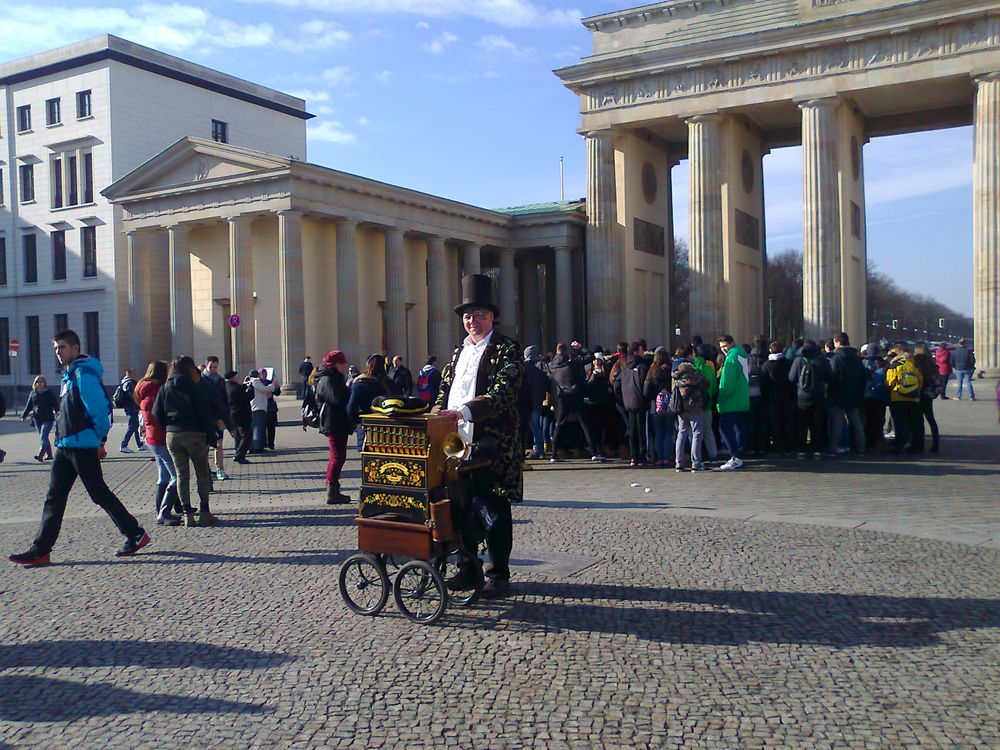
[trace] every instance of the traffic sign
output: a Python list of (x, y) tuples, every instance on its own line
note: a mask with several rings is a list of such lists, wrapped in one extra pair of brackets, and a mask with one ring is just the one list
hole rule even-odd
[(19, 340), (15, 338), (11, 338), (9, 341), (9, 350), (13, 352), (17, 352), (20, 348), (20, 344)]
[(235, 329), (239, 327), (241, 323), (241, 319), (239, 314), (232, 314), (229, 318), (229, 324), (231, 328)]

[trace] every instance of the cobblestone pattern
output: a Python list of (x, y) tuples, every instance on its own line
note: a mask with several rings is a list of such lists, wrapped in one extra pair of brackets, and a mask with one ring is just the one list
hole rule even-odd
[[(920, 465), (941, 467), (941, 474), (915, 474), (913, 462), (852, 471), (853, 461), (828, 467), (832, 475), (808, 475), (810, 465), (732, 475), (689, 475), (567, 463), (527, 474), (529, 501), (515, 510), (514, 595), (506, 602), (450, 610), (437, 626), (421, 627), (404, 620), (391, 604), (375, 619), (350, 614), (336, 591), (338, 564), (356, 548), (350, 510), (322, 506), (317, 483), (324, 453), (315, 436), (284, 427), (278, 436), (289, 452), (261, 459), (221, 488), (214, 502), (224, 524), (211, 530), (152, 527), (151, 497), (141, 515), (154, 541), (137, 559), (115, 561), (116, 531), (79, 490), (48, 569), (6, 568), (0, 578), (0, 746), (59, 748), (314, 748), (331, 747), (622, 748), (880, 748), (1000, 748), (1000, 549), (810, 523), (809, 518), (846, 524), (842, 508), (905, 517), (906, 531), (955, 528), (946, 488), (962, 487), (961, 516), (971, 526), (996, 523), (996, 437), (988, 437), (996, 412), (960, 403), (968, 443)], [(46, 470), (18, 462), (19, 438), (3, 438), (11, 463), (0, 466), (0, 508), (10, 521), (0, 524), (0, 550), (22, 550), (34, 531)], [(152, 480), (152, 466), (141, 455), (111, 458), (107, 474), (135, 511)], [(767, 516), (747, 521), (678, 506), (688, 506)]]

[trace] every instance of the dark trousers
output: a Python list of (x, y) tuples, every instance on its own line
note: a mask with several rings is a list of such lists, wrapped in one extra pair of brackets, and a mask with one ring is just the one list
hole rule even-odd
[(797, 434), (798, 451), (803, 453), (808, 452), (819, 453), (826, 448), (825, 434), (826, 430), (826, 410), (822, 404), (813, 404), (809, 406), (798, 406)]
[(768, 428), (768, 421), (764, 410), (763, 399), (758, 396), (751, 396), (750, 401), (750, 409), (748, 415), (747, 427), (746, 450), (751, 453), (762, 453), (767, 451), (769, 443)]
[(248, 420), (245, 424), (235, 424), (237, 436), (235, 440), (235, 454), (234, 459), (241, 460), (245, 459), (250, 449), (251, 444), (252, 428), (251, 424)]
[(513, 545), (513, 525), (511, 504), (493, 493), (489, 498), (497, 517), (493, 527), (487, 532), (486, 537), (491, 563), (490, 567), (485, 571), (488, 576), (495, 579), (506, 581), (510, 579), (509, 563)]
[(895, 446), (898, 450), (906, 450), (910, 452), (918, 452), (921, 448), (923, 437), (923, 416), (918, 401), (898, 402), (891, 403), (890, 408), (896, 435)]
[(559, 445), (559, 436), (562, 429), (575, 414), (579, 422), (586, 441), (588, 450), (593, 454), (597, 453), (597, 445), (594, 439), (588, 406), (584, 402), (582, 396), (570, 395), (561, 395), (558, 400), (556, 408), (556, 424), (552, 444), (553, 457), (555, 455)]
[(642, 462), (646, 460), (647, 447), (646, 436), (646, 409), (640, 410), (626, 410), (627, 418), (627, 426), (630, 455), (631, 460)]
[(327, 485), (335, 485), (339, 486), (341, 473), (346, 459), (347, 441), (347, 433), (341, 434), (331, 434), (327, 435), (329, 453), (326, 474), (326, 481)]
[(278, 415), (277, 411), (268, 411), (266, 425), (266, 444), (269, 449), (273, 450), (275, 441), (276, 429), (278, 422)]
[[(462, 546), (471, 558), (476, 558), (480, 542), (486, 540), (490, 557), (490, 566), (485, 572), (489, 577), (505, 581), (510, 579), (509, 563), (513, 545), (513, 525), (511, 505), (508, 501), (481, 485), (477, 478), (473, 479), (464, 478), (448, 484), (454, 522), (459, 533)], [(493, 526), (487, 531), (472, 507), (477, 504), (487, 506), (494, 516)]]
[(748, 412), (737, 412), (719, 413), (720, 429), (724, 443), (727, 449), (734, 458), (742, 459), (746, 447), (747, 421)]
[(127, 446), (131, 438), (134, 436), (137, 447), (142, 448), (142, 443), (139, 426), (139, 412), (127, 413), (128, 420), (128, 424), (126, 432), (121, 444), (123, 448)]
[(50, 485), (43, 509), (41, 523), (32, 546), (38, 554), (50, 554), (59, 536), (68, 498), (75, 481), (79, 477), (93, 502), (102, 508), (111, 518), (121, 533), (128, 538), (135, 538), (142, 530), (139, 524), (107, 485), (103, 477), (97, 449), (67, 449), (57, 448), (50, 473)]
[(885, 413), (886, 407), (881, 400), (868, 398), (864, 400), (865, 428), (866, 445), (869, 451), (873, 449), (883, 440), (884, 434)]
[(767, 403), (766, 407), (769, 426), (769, 436), (774, 450), (779, 453), (784, 453), (793, 449), (795, 445), (795, 425), (796, 421), (795, 406), (787, 401), (774, 400)]
[[(931, 450), (936, 452), (939, 447), (940, 438), (938, 425), (935, 418), (933, 408), (933, 399), (923, 395), (920, 400), (920, 404), (922, 415), (930, 429), (931, 433), (932, 445)], [(920, 439), (914, 443), (919, 453), (923, 451), (923, 431), (921, 428), (920, 433)]]

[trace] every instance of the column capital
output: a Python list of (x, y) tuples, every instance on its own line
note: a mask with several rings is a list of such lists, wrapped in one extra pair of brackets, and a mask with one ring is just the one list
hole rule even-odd
[(286, 218), (296, 218), (300, 219), (304, 216), (304, 212), (300, 210), (294, 209), (283, 209), (276, 212), (279, 217)]
[(237, 214), (223, 217), (224, 221), (231, 225), (248, 224), (255, 218), (252, 214)]
[(975, 83), (978, 84), (988, 83), (1000, 81), (1000, 71), (991, 72), (982, 74), (977, 74), (972, 76)]
[(335, 224), (339, 227), (347, 227), (352, 226), (357, 227), (360, 223), (357, 219), (347, 218), (340, 219), (336, 219)]
[(838, 95), (821, 97), (799, 100), (795, 102), (800, 109), (826, 107), (837, 107), (845, 101)]
[(596, 140), (609, 139), (614, 136), (614, 131), (609, 128), (607, 129), (586, 131), (581, 133), (582, 137), (589, 140)]
[(726, 118), (723, 114), (717, 112), (713, 113), (706, 113), (693, 116), (685, 119), (685, 123), (689, 125), (707, 123), (720, 123)]

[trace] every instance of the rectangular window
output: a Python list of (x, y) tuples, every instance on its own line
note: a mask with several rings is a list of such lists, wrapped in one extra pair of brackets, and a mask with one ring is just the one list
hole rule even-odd
[(228, 126), (226, 122), (213, 119), (212, 122), (212, 140), (221, 143), (228, 143)]
[(4, 181), (3, 172), (0, 168), (0, 206), (4, 205), (5, 200), (4, 193)]
[(83, 193), (84, 203), (88, 204), (94, 202), (93, 187), (93, 166), (92, 155), (89, 151), (83, 154), (83, 168), (84, 188)]
[(22, 235), (23, 252), (24, 258), (24, 279), (25, 283), (37, 283), (37, 254), (36, 235), (33, 233)]
[(89, 226), (81, 228), (81, 243), (83, 263), (83, 277), (97, 277), (97, 271), (96, 227)]
[(76, 97), (77, 119), (91, 116), (92, 112), (91, 105), (91, 90), (84, 90), (76, 93)]
[(36, 375), (41, 373), (40, 329), (38, 316), (27, 316), (26, 321), (27, 339), (29, 363), (29, 373)]
[(86, 348), (85, 353), (97, 359), (100, 358), (99, 314), (99, 312), (84, 312), (84, 324), (85, 332), (84, 343)]
[(6, 238), (0, 235), (0, 287), (7, 286), (7, 268), (6, 245)]
[(27, 132), (31, 130), (31, 109), (30, 105), (24, 105), (16, 108), (17, 126), (18, 132), (21, 133)]
[(52, 248), (53, 256), (52, 260), (53, 276), (53, 280), (64, 280), (67, 278), (66, 265), (66, 243), (65, 238), (66, 234), (64, 230), (60, 230), (52, 232)]
[(11, 375), (11, 366), (9, 354), (9, 338), (10, 334), (9, 327), (9, 319), (5, 317), (0, 317), (0, 375)]
[(21, 194), (20, 198), (21, 204), (35, 201), (33, 164), (21, 164), (19, 168)]
[(61, 122), (61, 109), (60, 98), (56, 97), (46, 101), (46, 124), (50, 126), (58, 124)]
[(54, 325), (55, 333), (57, 334), (69, 328), (69, 315), (64, 313), (65, 314), (54, 314)]
[(68, 192), (67, 205), (72, 207), (79, 204), (78, 196), (77, 161), (76, 155), (69, 155), (67, 158), (67, 173)]
[(61, 208), (63, 205), (63, 160), (60, 158), (55, 158), (52, 163), (52, 184), (53, 186), (52, 199), (53, 208)]

